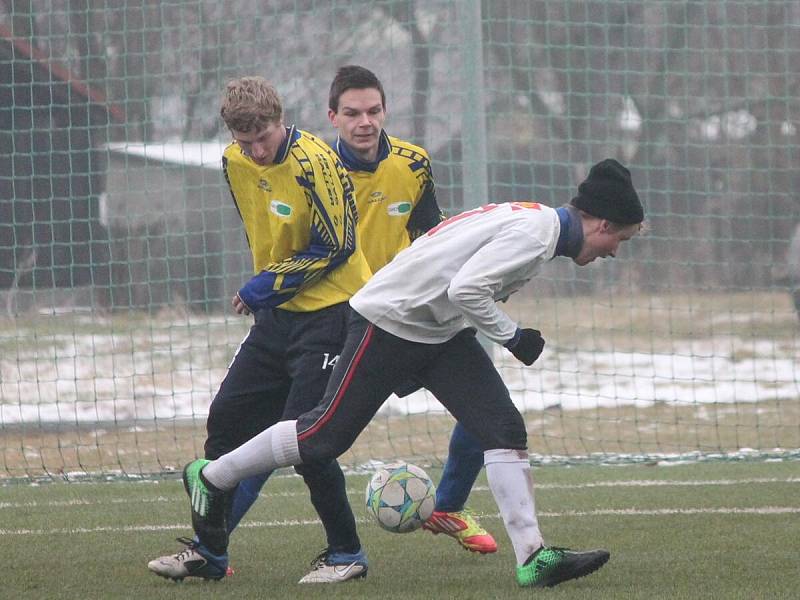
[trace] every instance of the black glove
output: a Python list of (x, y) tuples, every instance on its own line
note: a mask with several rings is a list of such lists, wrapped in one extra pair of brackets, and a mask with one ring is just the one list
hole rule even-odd
[(518, 329), (514, 337), (508, 342), (505, 345), (516, 358), (528, 366), (532, 365), (542, 353), (545, 343), (540, 331), (533, 329), (528, 328), (524, 329)]

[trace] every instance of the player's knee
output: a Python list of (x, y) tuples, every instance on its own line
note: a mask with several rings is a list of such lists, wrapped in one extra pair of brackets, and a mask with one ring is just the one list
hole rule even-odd
[(235, 411), (230, 410), (226, 402), (220, 400), (216, 397), (209, 407), (208, 416), (206, 422), (206, 426), (209, 437), (217, 433), (227, 432), (231, 428), (231, 424), (236, 422), (241, 418), (240, 414), (236, 415)]
[(323, 442), (320, 439), (312, 439), (299, 442), (299, 449), (301, 458), (304, 465), (331, 463), (350, 447), (343, 444)]
[(313, 465), (328, 462), (333, 458), (327, 450), (327, 449), (316, 444), (305, 444), (301, 443), (299, 446), (301, 460), (303, 465)]
[(515, 418), (499, 422), (489, 431), (484, 431), (482, 438), (482, 445), (484, 449), (506, 449), (510, 448), (521, 449), (527, 448), (527, 433), (524, 422), (520, 414), (519, 418)]
[(227, 411), (220, 409), (215, 410), (212, 403), (207, 421), (207, 437), (204, 446), (204, 454), (206, 459), (210, 460), (214, 460), (233, 449), (239, 445), (238, 438), (232, 435), (231, 421), (227, 416)]
[(341, 469), (335, 459), (330, 461), (306, 463), (295, 466), (295, 471), (305, 479), (311, 477), (321, 481), (329, 481), (342, 477)]

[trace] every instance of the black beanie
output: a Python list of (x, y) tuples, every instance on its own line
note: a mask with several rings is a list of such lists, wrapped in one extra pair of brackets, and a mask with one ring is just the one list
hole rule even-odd
[(643, 208), (638, 196), (632, 184), (630, 171), (616, 160), (612, 159), (606, 159), (591, 167), (588, 177), (578, 186), (578, 196), (572, 199), (572, 205), (593, 216), (623, 225), (638, 224), (644, 220)]

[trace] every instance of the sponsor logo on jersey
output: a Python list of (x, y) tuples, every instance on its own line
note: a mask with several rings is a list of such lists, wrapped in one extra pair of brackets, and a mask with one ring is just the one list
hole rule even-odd
[(258, 183), (258, 188), (266, 192), (270, 192), (273, 190), (272, 189), (269, 183), (266, 179), (260, 179)]
[(272, 200), (270, 204), (270, 208), (271, 212), (280, 217), (289, 217), (292, 212), (292, 207), (289, 205), (278, 200)]
[(390, 216), (402, 216), (407, 214), (411, 212), (412, 208), (411, 202), (400, 202), (396, 203), (392, 203), (387, 207), (387, 211)]
[(369, 196), (368, 203), (376, 203), (383, 202), (386, 198), (382, 191), (373, 191)]

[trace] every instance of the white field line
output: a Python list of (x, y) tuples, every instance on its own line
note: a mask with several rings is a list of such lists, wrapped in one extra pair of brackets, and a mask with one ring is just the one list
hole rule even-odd
[[(788, 514), (800, 514), (800, 507), (786, 507), (767, 506), (759, 507), (628, 509), (601, 509), (590, 511), (541, 512), (538, 516), (547, 518), (556, 517), (639, 516), (661, 516), (715, 514), (731, 515), (738, 514), (765, 515)], [(800, 483), (800, 478), (755, 478), (684, 481), (662, 480), (632, 480), (596, 482), (577, 484), (540, 484), (536, 489), (573, 489), (605, 487), (652, 487), (675, 486), (718, 486), (787, 483), (792, 484)], [(187, 524), (169, 524), (163, 525), (107, 526), (88, 528), (16, 529), (0, 529), (0, 536), (29, 536), (63, 534), (147, 532), (158, 532), (188, 529)], [(99, 501), (80, 499), (43, 502), (0, 502), (0, 509), (33, 508), (110, 505), (137, 503), (172, 503), (179, 500), (174, 497), (156, 496), (149, 498), (125, 499), (121, 498)], [(253, 528), (271, 528), (295, 526), (320, 525), (319, 519), (300, 520), (254, 521), (242, 523), (240, 527)], [(286, 497), (305, 496), (305, 492), (284, 492), (286, 493), (261, 494), (267, 497)], [(484, 518), (499, 519), (499, 513), (479, 515)], [(476, 486), (473, 491), (487, 492), (488, 488), (484, 486)], [(350, 495), (360, 495), (361, 491), (349, 490)], [(367, 519), (357, 518), (358, 522), (365, 523)]]
[[(736, 515), (746, 514), (757, 515), (800, 514), (800, 507), (783, 507), (768, 506), (762, 507), (698, 508), (627, 509), (604, 509), (589, 511), (542, 512), (537, 516), (546, 518), (559, 517), (642, 516), (705, 515), (709, 514)], [(189, 524), (168, 524), (166, 525), (102, 526), (90, 528), (19, 529), (12, 530), (0, 529), (0, 536), (30, 536), (63, 534), (68, 535), (88, 533), (124, 533), (159, 532), (189, 529)], [(321, 525), (318, 519), (300, 520), (261, 521), (242, 523), (239, 527), (250, 528), (273, 528), (295, 526)], [(500, 519), (500, 514), (479, 514), (480, 518)], [(358, 523), (372, 522), (370, 519), (357, 518)]]
[[(800, 483), (800, 477), (790, 477), (786, 478), (756, 478), (738, 479), (692, 480), (683, 481), (673, 480), (632, 480), (589, 482), (576, 484), (535, 484), (535, 490), (565, 490), (620, 487), (662, 487), (673, 486), (677, 487), (688, 486), (696, 487), (705, 486), (722, 486), (764, 484), (795, 484)], [(83, 499), (75, 499), (59, 501), (38, 502), (34, 501), (26, 502), (0, 502), (0, 509), (70, 507), (132, 504), (141, 503), (167, 503), (179, 501), (174, 497), (156, 496), (149, 498), (117, 498), (99, 501)], [(283, 498), (306, 497), (307, 491), (293, 492), (261, 493), (260, 496), (266, 498)], [(471, 492), (489, 492), (489, 488), (485, 486), (474, 486)], [(357, 497), (362, 494), (363, 490), (349, 489), (347, 494)]]
[[(696, 480), (634, 480), (612, 481), (589, 482), (577, 484), (535, 484), (536, 489), (570, 489), (616, 487), (651, 487), (674, 486), (722, 486), (756, 484), (783, 483), (800, 483), (800, 477), (789, 477), (787, 478), (760, 478), (738, 479)], [(488, 486), (483, 489), (488, 490)]]

